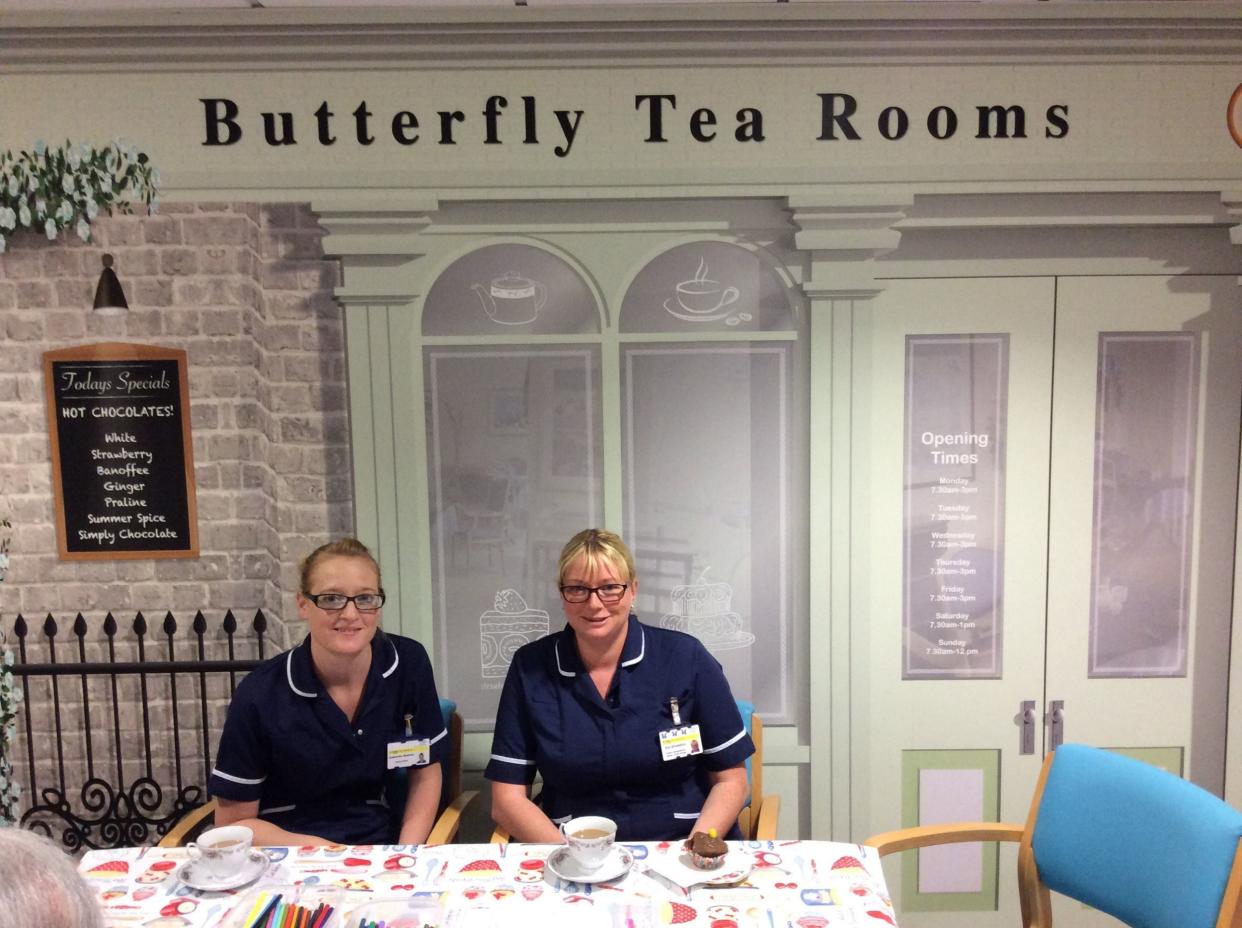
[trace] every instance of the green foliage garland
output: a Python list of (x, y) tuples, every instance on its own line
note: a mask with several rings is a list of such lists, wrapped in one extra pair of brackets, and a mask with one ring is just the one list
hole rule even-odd
[(23, 229), (42, 231), (49, 240), (55, 240), (60, 232), (72, 228), (84, 242), (90, 239), (90, 224), (101, 211), (132, 213), (131, 200), (140, 201), (154, 214), (158, 205), (159, 171), (151, 165), (149, 157), (126, 143), (115, 141), (98, 149), (86, 143), (74, 145), (67, 141), (61, 146), (50, 150), (39, 140), (31, 153), (23, 150), (16, 154), (10, 150), (0, 153), (0, 253), (7, 248), (6, 236)]

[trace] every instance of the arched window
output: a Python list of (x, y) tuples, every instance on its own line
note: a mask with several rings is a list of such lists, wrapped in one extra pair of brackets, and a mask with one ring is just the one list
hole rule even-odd
[(805, 617), (807, 356), (803, 297), (777, 252), (744, 241), (703, 236), (673, 240), (650, 229), (638, 237), (601, 228), (556, 240), (487, 240), (447, 259), (426, 293), (421, 319), (429, 484), (428, 505), (438, 681), (474, 729), (489, 728), (513, 651), (565, 623), (554, 576), (560, 547), (587, 525), (620, 529), (635, 552), (641, 582), (637, 608), (643, 621), (696, 634), (723, 664), (738, 696), (752, 699), (769, 722), (801, 718), (796, 614)]

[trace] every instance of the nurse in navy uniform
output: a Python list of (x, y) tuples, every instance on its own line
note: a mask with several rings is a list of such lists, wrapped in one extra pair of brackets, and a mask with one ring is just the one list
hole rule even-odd
[[(379, 567), (367, 547), (349, 537), (317, 548), (302, 562), (298, 612), (310, 631), (302, 644), (260, 665), (239, 684), (229, 709), (208, 791), (218, 802), (215, 824), (243, 824), (253, 829), (257, 845), (288, 845), (422, 843), (433, 826), (441, 793), (441, 764), (447, 760), (448, 742), (429, 659), (421, 643), (379, 629), (384, 600)], [(395, 803), (390, 800), (396, 782), (405, 784)]]
[[(557, 825), (577, 815), (603, 815), (618, 822), (618, 840), (676, 840), (714, 827), (719, 835), (740, 839), (736, 824), (748, 790), (744, 763), (754, 750), (721, 667), (696, 637), (646, 625), (630, 612), (639, 585), (631, 552), (615, 533), (590, 528), (573, 537), (562, 550), (558, 582), (568, 625), (561, 631), (521, 647), (513, 657), (500, 698), (491, 755), (484, 775), (492, 782), (492, 818), (517, 841), (551, 843), (563, 840)], [(537, 771), (544, 781), (537, 803), (527, 796)]]

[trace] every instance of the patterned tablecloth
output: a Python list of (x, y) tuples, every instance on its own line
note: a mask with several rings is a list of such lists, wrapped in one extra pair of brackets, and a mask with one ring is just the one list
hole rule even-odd
[[(339, 846), (327, 848), (265, 848), (271, 864), (256, 885), (275, 889), (332, 890), (343, 912), (372, 900), (418, 897), (440, 903), (446, 928), (552, 928), (556, 925), (616, 928), (825, 928), (843, 926), (876, 928), (896, 924), (877, 854), (873, 849), (849, 844), (797, 841), (733, 842), (730, 849), (746, 851), (754, 865), (748, 876), (737, 885), (683, 887), (658, 872), (680, 856), (680, 847), (664, 842), (625, 845), (634, 853), (634, 867), (619, 880), (591, 885), (562, 881), (544, 866), (550, 845)], [(106, 925), (118, 928), (202, 928), (233, 923), (242, 914), (229, 912), (253, 897), (254, 885), (231, 892), (199, 892), (179, 881), (178, 872), (188, 858), (184, 849), (132, 848), (87, 853), (79, 870), (97, 892)]]

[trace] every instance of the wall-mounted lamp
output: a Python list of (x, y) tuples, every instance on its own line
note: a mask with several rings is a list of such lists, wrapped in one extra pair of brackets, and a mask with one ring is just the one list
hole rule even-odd
[(128, 311), (128, 304), (120, 282), (112, 267), (114, 260), (112, 255), (105, 253), (101, 258), (103, 267), (94, 297), (93, 311), (101, 315), (120, 315)]

